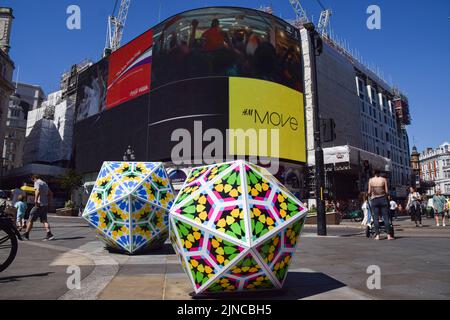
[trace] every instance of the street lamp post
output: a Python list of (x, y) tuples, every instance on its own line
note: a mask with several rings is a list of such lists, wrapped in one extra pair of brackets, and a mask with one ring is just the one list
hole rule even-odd
[(313, 23), (309, 22), (309, 23), (304, 24), (305, 29), (307, 30), (312, 49), (311, 61), (312, 79), (312, 90), (313, 92), (312, 97), (313, 103), (314, 125), (315, 157), (315, 190), (317, 210), (317, 220), (318, 236), (327, 236), (326, 213), (324, 197), (325, 174), (324, 165), (324, 153), (322, 148), (321, 131), (321, 122), (319, 110), (319, 102), (316, 57), (322, 53), (322, 40)]

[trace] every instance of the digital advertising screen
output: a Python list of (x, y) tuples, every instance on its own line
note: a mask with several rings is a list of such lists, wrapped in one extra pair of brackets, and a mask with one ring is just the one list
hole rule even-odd
[(303, 85), (300, 38), (299, 31), (290, 25), (273, 16), (260, 11), (240, 8), (206, 8), (186, 12), (169, 19), (155, 28), (153, 57), (154, 61), (152, 76), (152, 88), (157, 88), (164, 85), (181, 80), (204, 77), (246, 77), (260, 79), (279, 83), (299, 91), (303, 91)]
[[(75, 143), (77, 151), (89, 149), (85, 154), (86, 159), (77, 156), (82, 171), (91, 171), (101, 160), (116, 161), (121, 149), (115, 153), (98, 145), (125, 149), (128, 145), (140, 151), (136, 153), (137, 158), (147, 161), (163, 161), (172, 162), (179, 159), (199, 165), (214, 145), (214, 149), (209, 155), (221, 154), (224, 161), (234, 156), (248, 156), (271, 157), (295, 163), (306, 163), (305, 115), (304, 110), (302, 55), (299, 31), (279, 18), (257, 10), (227, 7), (196, 9), (182, 13), (166, 20), (111, 54), (108, 60), (106, 93), (102, 116), (88, 119), (93, 112), (83, 113), (79, 118), (84, 119), (78, 126), (76, 137), (83, 140)], [(253, 132), (258, 138), (266, 136), (266, 141), (251, 142), (243, 148), (228, 134), (232, 131), (245, 134)], [(89, 142), (88, 134), (95, 136), (96, 146)], [(275, 130), (277, 135), (270, 135)]]
[[(240, 129), (244, 131), (255, 129), (260, 134), (259, 139), (264, 139), (261, 130), (265, 130), (267, 143), (264, 147), (252, 148), (248, 143), (242, 151), (235, 147), (230, 149), (231, 155), (246, 156), (275, 157), (305, 163), (306, 159), (306, 138), (303, 94), (280, 84), (267, 81), (244, 78), (234, 78), (229, 78), (229, 128), (236, 130)], [(273, 129), (278, 130), (275, 141), (270, 133)]]
[(110, 58), (108, 84), (108, 90), (106, 98), (106, 108), (110, 109), (142, 95), (147, 94), (150, 90), (152, 59), (153, 31), (150, 30), (145, 33), (111, 54)]
[[(205, 149), (212, 142), (204, 137), (210, 129), (221, 132), (221, 136), (225, 137), (228, 125), (229, 109), (229, 103), (228, 78), (207, 78), (176, 82), (153, 91), (150, 96), (150, 112), (148, 130), (149, 141), (148, 150), (148, 155), (151, 160), (171, 161), (174, 155), (178, 158), (188, 161), (195, 159), (202, 159)], [(185, 145), (184, 152), (173, 151), (180, 143)], [(219, 151), (225, 155), (226, 146), (224, 138)]]
[(106, 58), (88, 68), (88, 69), (79, 74), (78, 79), (77, 97), (76, 106), (76, 121), (81, 121), (106, 110), (105, 102), (107, 91), (108, 67), (110, 59)]
[(86, 173), (97, 172), (102, 165), (104, 161), (122, 161), (124, 153), (127, 149), (131, 145), (136, 155), (136, 161), (146, 161), (148, 140), (147, 130), (147, 126), (149, 98), (148, 95), (143, 95), (126, 103), (121, 107), (111, 109), (96, 116), (88, 118), (75, 124), (74, 131), (74, 159), (77, 170)]

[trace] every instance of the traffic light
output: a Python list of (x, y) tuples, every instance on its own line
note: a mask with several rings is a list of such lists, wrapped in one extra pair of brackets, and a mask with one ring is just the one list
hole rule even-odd
[(332, 142), (336, 140), (336, 127), (334, 119), (321, 119), (321, 132), (322, 142)]

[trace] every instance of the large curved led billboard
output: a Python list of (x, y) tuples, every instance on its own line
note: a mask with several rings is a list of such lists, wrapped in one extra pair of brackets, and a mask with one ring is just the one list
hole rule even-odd
[(248, 77), (280, 83), (298, 91), (302, 91), (302, 78), (300, 38), (298, 30), (274, 16), (259, 11), (239, 8), (208, 8), (190, 11), (177, 15), (156, 27), (154, 31), (154, 47), (153, 54), (154, 64), (152, 76), (152, 87), (155, 89), (161, 86), (181, 80), (205, 77)]
[(150, 92), (151, 78), (152, 55), (153, 37), (153, 30), (149, 30), (128, 44), (111, 54), (110, 58), (108, 78), (108, 92), (106, 98), (106, 108), (109, 109), (122, 104), (128, 101)]
[[(204, 150), (215, 140), (207, 134), (212, 130), (221, 131), (225, 137), (232, 131), (238, 132), (233, 139), (247, 138), (248, 130), (256, 130), (256, 136), (267, 132), (268, 145), (264, 148), (250, 144), (242, 148), (236, 146), (235, 141), (223, 141), (223, 152), (227, 155), (273, 157), (270, 146), (277, 145), (277, 158), (291, 162), (306, 163), (302, 53), (299, 31), (279, 18), (257, 10), (229, 7), (219, 7), (187, 11), (168, 19), (137, 38), (108, 57), (108, 81), (105, 101), (96, 117), (91, 113), (79, 115), (75, 131), (75, 142), (76, 166), (83, 172), (95, 171), (102, 161), (120, 159), (128, 145), (132, 146), (138, 160), (155, 161), (173, 161), (174, 151), (180, 143), (176, 132), (182, 129), (191, 134), (191, 152), (180, 152), (180, 158), (200, 160), (204, 157)], [(270, 135), (270, 131), (277, 131), (276, 135)]]

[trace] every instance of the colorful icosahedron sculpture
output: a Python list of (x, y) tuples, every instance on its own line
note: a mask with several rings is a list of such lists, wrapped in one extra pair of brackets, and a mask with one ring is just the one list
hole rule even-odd
[(214, 293), (281, 288), (286, 278), (291, 260), (296, 248), (298, 238), (306, 219), (307, 212), (302, 203), (274, 178), (266, 169), (241, 161), (203, 167), (192, 170), (184, 186), (180, 192), (170, 212), (170, 238), (182, 265), (189, 277), (196, 293)]
[(83, 214), (84, 218), (96, 229), (100, 238), (111, 248), (131, 254), (161, 246), (168, 237), (168, 212), (173, 203), (175, 196), (166, 172), (162, 163), (111, 162), (104, 162)]

